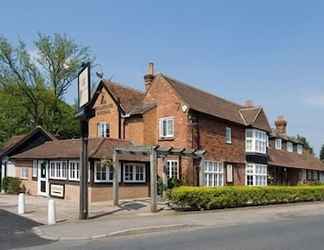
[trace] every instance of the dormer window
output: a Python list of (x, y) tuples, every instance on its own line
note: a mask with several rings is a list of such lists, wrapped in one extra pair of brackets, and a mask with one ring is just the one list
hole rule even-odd
[(297, 153), (299, 154), (303, 154), (303, 145), (299, 144), (297, 146)]
[(291, 142), (287, 142), (287, 151), (289, 152), (293, 152), (293, 143)]
[(275, 139), (275, 149), (280, 150), (282, 149), (282, 139)]

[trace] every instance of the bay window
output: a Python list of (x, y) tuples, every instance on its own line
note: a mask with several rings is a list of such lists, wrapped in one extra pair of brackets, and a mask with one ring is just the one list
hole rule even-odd
[(124, 182), (135, 183), (143, 183), (146, 181), (145, 164), (141, 163), (125, 163), (124, 165), (123, 178)]
[(247, 129), (246, 132), (246, 152), (252, 152), (266, 154), (266, 150), (268, 142), (268, 136), (266, 132), (260, 130), (254, 129)]
[(246, 179), (245, 181), (247, 186), (266, 186), (267, 184), (267, 165), (261, 164), (252, 163), (248, 163), (246, 166)]
[(205, 185), (209, 187), (222, 186), (224, 185), (224, 168), (222, 163), (221, 162), (213, 161), (206, 160), (205, 162), (204, 160), (204, 181)]

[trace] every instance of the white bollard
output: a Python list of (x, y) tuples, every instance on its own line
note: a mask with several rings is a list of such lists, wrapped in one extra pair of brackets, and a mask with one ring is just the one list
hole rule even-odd
[(19, 193), (18, 198), (18, 213), (19, 215), (23, 215), (24, 214), (25, 206), (25, 198), (24, 193)]
[(53, 199), (49, 199), (48, 204), (48, 225), (51, 225), (56, 224), (56, 216), (55, 201)]

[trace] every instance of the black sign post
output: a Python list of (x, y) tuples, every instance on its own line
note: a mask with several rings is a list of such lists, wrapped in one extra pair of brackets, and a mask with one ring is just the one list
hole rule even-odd
[(91, 92), (90, 87), (90, 63), (82, 64), (82, 68), (78, 75), (78, 105), (79, 111), (78, 116), (80, 120), (81, 140), (80, 166), (80, 198), (79, 215), (79, 219), (88, 219), (88, 123), (90, 116), (89, 108), (88, 105), (90, 101), (90, 96)]

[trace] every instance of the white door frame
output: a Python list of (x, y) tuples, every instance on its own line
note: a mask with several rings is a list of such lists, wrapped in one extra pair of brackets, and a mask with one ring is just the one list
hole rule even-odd
[[(49, 184), (48, 180), (49, 172), (49, 165), (48, 161), (44, 160), (40, 160), (37, 165), (38, 171), (38, 195), (44, 196), (48, 197), (49, 195)], [(41, 164), (44, 163), (46, 164), (45, 169), (45, 177), (42, 177), (41, 168)], [(46, 182), (45, 187), (46, 187), (46, 191), (44, 192), (41, 191), (41, 182), (42, 182), (44, 181)]]

